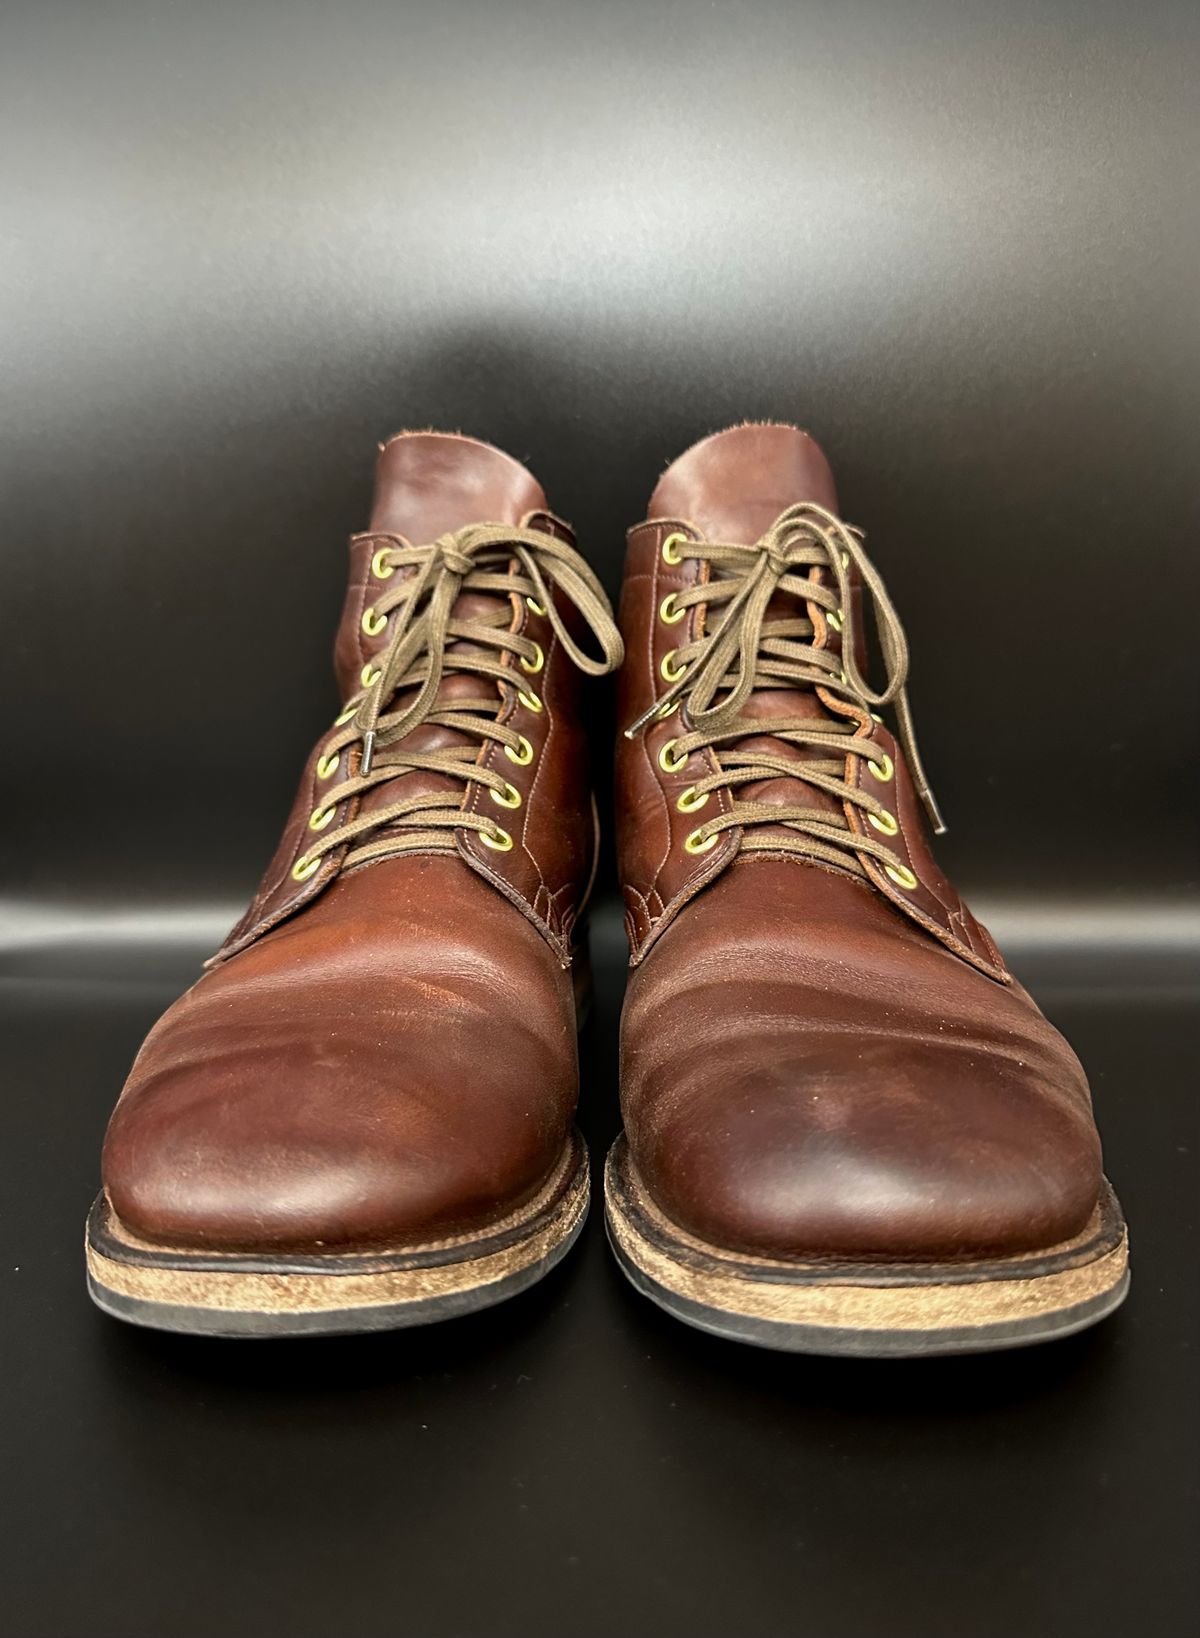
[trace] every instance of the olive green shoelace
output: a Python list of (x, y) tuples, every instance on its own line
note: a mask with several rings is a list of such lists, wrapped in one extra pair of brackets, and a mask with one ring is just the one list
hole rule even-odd
[[(679, 806), (696, 813), (717, 789), (731, 792), (732, 808), (697, 825), (686, 844), (693, 853), (707, 852), (724, 830), (743, 829), (742, 849), (793, 853), (864, 875), (860, 855), (870, 855), (910, 885), (908, 869), (882, 838), (896, 833), (897, 821), (882, 798), (895, 771), (885, 751), (872, 737), (876, 709), (893, 705), (908, 766), (936, 833), (945, 829), (922, 765), (906, 690), (908, 651), (903, 629), (881, 578), (866, 554), (860, 533), (814, 502), (788, 507), (755, 545), (691, 540), (680, 533), (665, 542), (679, 558), (694, 557), (709, 565), (712, 577), (665, 600), (662, 617), (674, 620), (698, 607), (707, 633), (671, 652), (664, 662), (664, 673), (676, 680), (625, 733), (632, 739), (651, 721), (681, 707), (684, 732), (668, 743), (672, 760), (680, 762), (695, 751), (713, 750), (719, 768), (682, 792)], [(742, 800), (734, 794), (741, 786), (783, 777), (800, 781), (862, 811), (877, 835), (853, 833), (840, 810)], [(887, 684), (877, 693), (860, 673), (856, 661), (857, 634), (850, 576), (853, 564), (873, 602)], [(754, 691), (819, 688), (849, 713), (759, 718), (742, 715)], [(808, 617), (766, 618), (776, 592), (790, 593), (821, 609), (828, 624), (841, 635), (841, 655), (814, 646), (815, 626)], [(802, 757), (738, 749), (739, 739), (771, 737), (800, 749)], [(867, 760), (874, 789), (861, 789), (847, 781), (847, 757)], [(812, 567), (830, 571), (824, 585), (807, 577)], [(785, 827), (788, 834), (762, 834), (758, 826)]]
[[(323, 857), (350, 843), (342, 869), (380, 856), (418, 849), (452, 851), (454, 830), (473, 829), (493, 848), (506, 851), (514, 843), (498, 816), (521, 805), (519, 792), (501, 773), (478, 762), (484, 748), (497, 743), (516, 766), (526, 765), (534, 754), (528, 738), (497, 718), (512, 699), (539, 714), (544, 708), (535, 681), (546, 659), (537, 641), (513, 630), (513, 597), (524, 598), (535, 613), (546, 615), (558, 641), (581, 672), (597, 677), (618, 667), (624, 651), (606, 595), (594, 573), (574, 548), (540, 529), (477, 523), (419, 547), (386, 533), (365, 537), (378, 544), (371, 566), (381, 591), (362, 619), (371, 636), (390, 628), (389, 642), (362, 671), (363, 688), (346, 703), (318, 764), (318, 778), (333, 780), (309, 822), (314, 836), (293, 871), (299, 881), (315, 871)], [(458, 790), (414, 792), (332, 827), (335, 810), (342, 804), (416, 770), (454, 779)], [(592, 658), (575, 643), (554, 603), (555, 589), (575, 606), (600, 645), (601, 659)], [(469, 735), (469, 742), (439, 749), (416, 749), (405, 741), (425, 723)], [(479, 678), (479, 696), (439, 701), (440, 683), (451, 673)], [(497, 817), (464, 811), (465, 796), (474, 784), (486, 786), (497, 806)], [(460, 593), (493, 594), (495, 612), (455, 615)], [(385, 586), (397, 571), (403, 571), (392, 589)]]

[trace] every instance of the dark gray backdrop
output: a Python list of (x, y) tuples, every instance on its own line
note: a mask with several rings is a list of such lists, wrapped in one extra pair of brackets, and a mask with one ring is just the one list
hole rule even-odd
[[(769, 1632), (878, 1633), (1182, 1634), (1189, 1626), (1183, 1539), (1195, 1453), (1180, 1310), (1191, 1290), (1187, 1200), (1196, 767), (1197, 83), (1200, 13), (1193, 4), (619, 0), (604, 4), (235, 0), (7, 0), (0, 12), (0, 540), (3, 544), (3, 1003), (9, 1035), (7, 1309), (20, 1360), (10, 1388), (22, 1477), (6, 1634), (415, 1633)], [(941, 850), (1084, 1054), (1135, 1235), (1135, 1299), (1112, 1328), (1054, 1351), (917, 1370), (775, 1362), (672, 1329), (612, 1279), (597, 1235), (546, 1292), (433, 1337), (243, 1352), (117, 1333), (82, 1303), (77, 1243), (104, 1119), (137, 1042), (249, 891), (274, 842), (302, 756), (330, 713), (329, 655), (349, 532), (365, 522), (375, 441), (404, 426), (460, 427), (527, 458), (615, 595), (624, 540), (662, 466), (696, 437), (745, 416), (795, 419), (820, 438), (907, 622), (921, 740), (953, 832)], [(598, 1150), (613, 1132), (620, 933), (601, 915), (602, 991), (583, 1117)], [(605, 781), (611, 722), (605, 690), (595, 690), (597, 771)]]

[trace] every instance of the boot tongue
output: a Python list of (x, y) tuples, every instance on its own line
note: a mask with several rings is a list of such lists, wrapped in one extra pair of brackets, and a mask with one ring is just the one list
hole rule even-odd
[[(716, 434), (695, 445), (666, 469), (651, 498), (649, 516), (693, 523), (709, 540), (753, 545), (787, 507), (810, 500), (836, 513), (837, 500), (831, 468), (819, 446), (807, 433), (787, 425), (749, 423)], [(812, 688), (755, 691), (741, 713), (747, 719), (798, 717), (829, 720), (829, 716)], [(738, 793), (743, 800), (812, 807), (840, 815), (840, 803), (825, 793), (796, 779), (776, 778), (743, 786)], [(764, 734), (728, 743), (731, 749), (799, 759), (828, 760), (827, 754), (811, 753)], [(769, 606), (768, 618), (802, 617), (807, 611), (803, 599), (778, 592)]]
[(665, 470), (651, 498), (649, 516), (692, 521), (708, 539), (749, 545), (760, 538), (785, 508), (802, 501), (814, 501), (836, 513), (837, 502), (832, 473), (821, 449), (808, 434), (787, 425), (747, 423), (713, 435), (695, 445)]
[(520, 463), (490, 445), (456, 434), (406, 431), (382, 445), (377, 465), (374, 505), (368, 527), (371, 532), (399, 533), (415, 545), (431, 543), (440, 536), (477, 522), (518, 524), (528, 513), (547, 510), (546, 498), (540, 485)]
[[(414, 545), (425, 545), (472, 523), (518, 524), (531, 513), (549, 511), (543, 488), (520, 463), (492, 446), (458, 434), (404, 432), (389, 440), (380, 450), (369, 532), (400, 534)], [(434, 791), (463, 791), (460, 781), (414, 769), (399, 781), (380, 784), (363, 796), (360, 812), (384, 809), (399, 797)], [(442, 704), (489, 694), (493, 687), (488, 681), (453, 672), (453, 654), (471, 646), (452, 642), (446, 650), (447, 673), (437, 695)], [(413, 731), (404, 742), (409, 748), (432, 751), (479, 743), (468, 736), (427, 722)], [(480, 618), (496, 607), (495, 596), (466, 592), (457, 598), (453, 612), (458, 619)]]

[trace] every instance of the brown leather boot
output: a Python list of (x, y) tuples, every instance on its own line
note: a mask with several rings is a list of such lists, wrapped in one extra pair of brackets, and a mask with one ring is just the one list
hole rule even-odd
[(382, 1329), (432, 1320), (489, 1305), (528, 1286), (564, 1256), (588, 1208), (587, 1154), (572, 1122), (577, 1094), (576, 1006), (571, 958), (596, 859), (596, 827), (579, 702), (580, 670), (596, 676), (620, 664), (621, 644), (603, 591), (529, 472), (496, 449), (463, 437), (403, 434), (382, 447), (371, 527), (350, 541), (350, 582), (334, 656), (344, 708), (312, 749), (282, 841), (252, 905), (198, 983), (157, 1023), (137, 1059), (108, 1129), (102, 1193), (87, 1225), (90, 1290), (105, 1310), (144, 1325), (211, 1334), (264, 1334)]
[[(792, 427), (748, 424), (704, 440), (667, 470), (629, 543), (621, 622), (629, 657), (622, 674), (623, 737), (618, 754), (618, 840), (633, 964), (622, 1023), (622, 1098), (626, 1131), (611, 1153), (606, 1178), (607, 1225), (618, 1257), (634, 1285), (681, 1319), (717, 1333), (776, 1348), (850, 1354), (927, 1354), (1015, 1345), (1076, 1331), (1116, 1309), (1128, 1284), (1125, 1226), (1102, 1170), (1086, 1079), (1074, 1054), (1008, 972), (995, 945), (932, 860), (920, 809), (940, 828), (917, 753), (904, 686), (908, 655), (901, 626), (857, 532), (838, 519), (831, 471), (814, 441)], [(863, 613), (873, 602), (887, 685), (878, 693), (868, 685)], [(891, 706), (897, 733), (875, 713)]]

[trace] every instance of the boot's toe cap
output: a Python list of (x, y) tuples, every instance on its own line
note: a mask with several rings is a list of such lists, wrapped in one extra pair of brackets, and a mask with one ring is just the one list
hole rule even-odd
[(837, 1256), (853, 1259), (935, 1259), (1018, 1253), (1058, 1243), (1081, 1230), (1096, 1203), (1100, 1159), (1093, 1126), (1073, 1099), (1025, 1076), (1019, 1063), (948, 1050), (932, 1053), (887, 1042), (862, 1042), (848, 1055), (844, 1043), (747, 1065), (716, 1051), (712, 1077), (652, 1100), (631, 1134), (636, 1162), (657, 1201), (677, 1224), (710, 1243), (771, 1257)]
[(165, 1071), (133, 1086), (117, 1108), (104, 1148), (105, 1189), (115, 1213), (133, 1232), (164, 1243), (286, 1250), (379, 1244), (463, 1231), (501, 1216), (535, 1190), (560, 1155), (565, 1134), (530, 1094), (533, 1083), (490, 1067), (476, 1097), (440, 1097), (448, 1072), (478, 1077), (479, 1060), (456, 1058), (451, 1042), (435, 1066), (401, 1053), (364, 1051), (361, 1041), (343, 1058), (336, 1050), (302, 1051), (294, 1040), (291, 1054), (253, 1051)]
[(1096, 1208), (1102, 1180), (1100, 1151), (1085, 1075), (1074, 1053), (1019, 985), (996, 982), (941, 946), (861, 883), (830, 873), (762, 858), (739, 862), (679, 917), (631, 977), (623, 1022), (623, 1105), (632, 1159), (643, 1182), (668, 1218), (707, 1243), (767, 1257), (895, 1261), (966, 1260), (1043, 1250), (1079, 1234)]
[[(104, 1186), (112, 1208), (125, 1227), (153, 1242), (198, 1247), (290, 1251), (409, 1243), (488, 1226), (531, 1197), (559, 1160), (569, 1135), (575, 1098), (576, 1058), (569, 980), (552, 989), (558, 968), (532, 929), (523, 944), (517, 929), (503, 972), (470, 948), (435, 939), (393, 948), (373, 930), (346, 953), (299, 929), (291, 934), (285, 964), (269, 938), (212, 972), (161, 1019), (144, 1046), (110, 1123), (104, 1151)], [(506, 984), (526, 995), (517, 1008)]]

